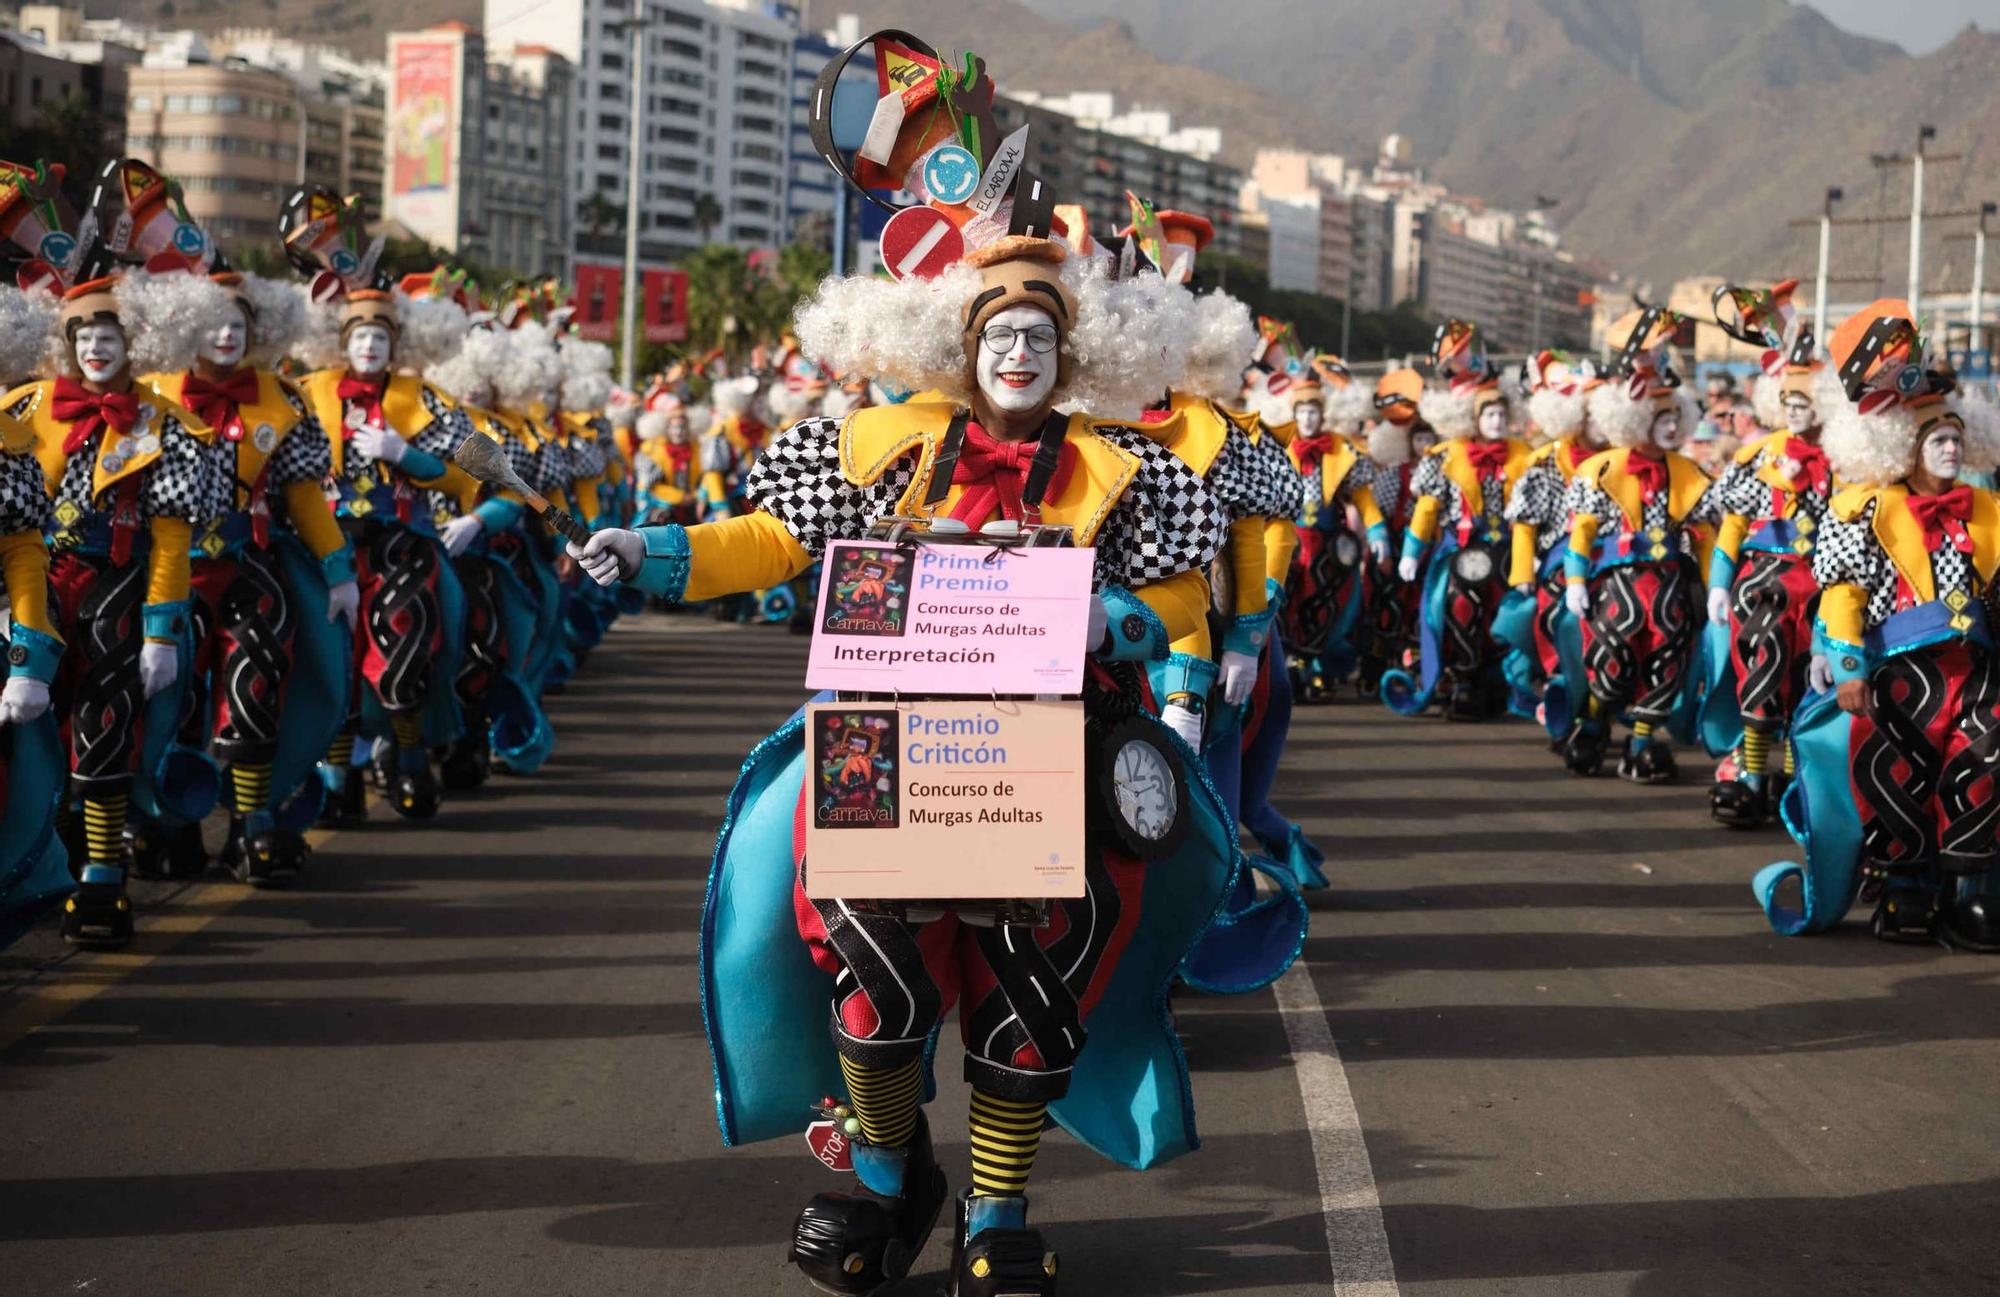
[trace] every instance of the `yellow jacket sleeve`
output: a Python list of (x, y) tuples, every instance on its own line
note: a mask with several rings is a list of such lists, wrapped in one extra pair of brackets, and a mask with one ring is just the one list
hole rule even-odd
[(773, 515), (759, 511), (740, 516), (688, 528), (689, 574), (683, 600), (693, 602), (775, 586), (807, 570), (812, 558)]
[[(1742, 545), (1748, 534), (1750, 524), (1748, 519), (1742, 515), (1731, 513), (1724, 516), (1720, 531), (1715, 542), (1715, 547), (1725, 554), (1732, 565), (1739, 560)], [(1706, 575), (1706, 564), (1702, 570)]]
[(1132, 592), (1159, 616), (1166, 630), (1169, 642), (1177, 647), (1179, 642), (1199, 634), (1206, 641), (1209, 592), (1207, 578), (1198, 570), (1191, 569)]
[(1427, 546), (1435, 540), (1438, 532), (1441, 504), (1437, 497), (1428, 495), (1417, 497), (1406, 534), (1413, 535), (1423, 545)]
[(606, 475), (600, 474), (595, 476), (578, 480), (572, 484), (578, 502), (583, 506), (583, 512), (579, 514), (580, 519), (588, 525), (595, 527), (598, 512), (599, 488), (604, 481)]
[[(1588, 514), (1578, 514), (1572, 521), (1569, 549), (1571, 553), (1582, 557), (1587, 563), (1592, 554), (1600, 523), (1600, 519)], [(1581, 584), (1583, 579), (1571, 574), (1567, 579), (1569, 584)]]
[(289, 522), (316, 559), (322, 559), (341, 548), (346, 542), (320, 484), (312, 481), (297, 481), (281, 488)]
[(475, 497), (479, 489), (479, 483), (454, 463), (447, 461), (445, 472), (439, 477), (427, 479), (411, 477), (411, 481), (423, 488), (440, 491), (454, 498), (462, 500)]
[(1357, 508), (1365, 531), (1385, 522), (1381, 509), (1372, 489), (1366, 486), (1358, 486), (1347, 493)]
[(49, 552), (43, 536), (37, 531), (24, 531), (0, 537), (0, 577), (4, 577), (11, 615), (13, 621), (57, 640), (61, 638), (49, 617), (47, 576), (49, 565)]
[(1840, 583), (1825, 588), (1821, 593), (1818, 614), (1828, 638), (1850, 645), (1861, 645), (1864, 640), (1865, 611), (1869, 596), (1862, 587), (1849, 583)]
[(1263, 613), (1269, 605), (1265, 582), (1266, 564), (1264, 519), (1251, 515), (1232, 522), (1229, 529), (1230, 561), (1232, 577), (1232, 613), (1238, 617)]
[(152, 519), (149, 525), (151, 544), (148, 560), (148, 580), (146, 604), (164, 604), (187, 600), (190, 590), (190, 550), (193, 525), (184, 519), (161, 516)]
[(1537, 529), (1532, 523), (1516, 522), (1511, 527), (1511, 558), (1508, 583), (1513, 586), (1532, 584), (1536, 579), (1537, 560), (1536, 549)]
[(1265, 520), (1264, 528), (1265, 576), (1282, 586), (1286, 583), (1294, 555), (1298, 545), (1297, 524), (1289, 518), (1274, 517)]

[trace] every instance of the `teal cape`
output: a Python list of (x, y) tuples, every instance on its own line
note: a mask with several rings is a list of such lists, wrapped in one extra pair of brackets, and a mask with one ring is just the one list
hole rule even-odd
[[(718, 1121), (726, 1146), (800, 1135), (821, 1096), (845, 1093), (828, 1028), (833, 981), (815, 965), (797, 930), (794, 904), (793, 825), (806, 765), (802, 710), (750, 752), (731, 795), (709, 877), (701, 931), (700, 969), (704, 1023), (713, 1061)], [(1141, 920), (1088, 1023), (1089, 1041), (1075, 1067), (1069, 1093), (1051, 1106), (1056, 1120), (1080, 1141), (1128, 1168), (1149, 1167), (1198, 1147), (1190, 1077), (1173, 1021), (1168, 992), (1182, 963), (1215, 917), (1234, 874), (1235, 833), (1194, 754), (1162, 725), (1158, 731), (1189, 771), (1189, 828), (1178, 850), (1146, 865)]]

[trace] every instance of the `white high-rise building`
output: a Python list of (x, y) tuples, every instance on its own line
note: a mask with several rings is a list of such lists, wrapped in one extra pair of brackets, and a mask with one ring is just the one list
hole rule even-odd
[[(739, 0), (640, 0), (646, 24), (639, 239), (641, 263), (663, 265), (705, 242), (729, 242), (753, 249), (774, 248), (785, 241), (793, 86), (793, 48), (798, 32), (795, 6)], [(623, 256), (624, 230), (581, 214), (596, 194), (622, 215), (624, 210), (632, 87), (630, 20), (633, 0), (484, 0), (484, 34), (490, 46), (543, 46), (567, 58), (575, 69), (571, 194), (577, 209), (574, 258), (602, 263)]]

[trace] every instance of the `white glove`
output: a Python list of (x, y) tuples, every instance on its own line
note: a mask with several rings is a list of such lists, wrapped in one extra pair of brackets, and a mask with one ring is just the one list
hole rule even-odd
[(1386, 566), (1390, 562), (1391, 556), (1389, 544), (1386, 538), (1376, 537), (1368, 540), (1368, 547), (1376, 563), (1381, 566)]
[(1109, 611), (1101, 596), (1093, 594), (1088, 613), (1085, 652), (1093, 654), (1104, 641), (1108, 629)]
[(139, 670), (144, 696), (149, 699), (172, 685), (178, 677), (178, 649), (175, 644), (142, 642), (139, 658)]
[(345, 619), (351, 632), (358, 627), (358, 613), (359, 595), (357, 582), (350, 580), (331, 585), (328, 594), (328, 623)]
[(1811, 657), (1809, 664), (1809, 683), (1815, 691), (1823, 692), (1830, 691), (1834, 685), (1834, 678), (1830, 661), (1826, 655), (1816, 654)]
[(566, 544), (566, 551), (597, 584), (608, 587), (638, 571), (645, 559), (645, 542), (636, 531), (610, 528), (594, 532), (586, 545), (580, 547), (573, 543)]
[(1399, 578), (1406, 583), (1414, 582), (1417, 578), (1419, 566), (1416, 557), (1406, 556), (1398, 561), (1397, 570)]
[(1195, 751), (1200, 752), (1203, 725), (1201, 716), (1179, 704), (1168, 704), (1161, 710), (1161, 720), (1187, 743)]
[(24, 675), (8, 678), (4, 688), (0, 688), (0, 724), (26, 724), (38, 719), (48, 708), (50, 701), (50, 691), (47, 683)]
[(1730, 590), (1720, 587), (1713, 587), (1708, 590), (1707, 599), (1707, 611), (1710, 622), (1715, 625), (1726, 627), (1729, 623), (1731, 607)]
[(1566, 607), (1572, 615), (1580, 619), (1588, 616), (1591, 604), (1590, 594), (1586, 585), (1582, 583), (1573, 583), (1566, 586), (1565, 599)]
[(1256, 656), (1232, 650), (1224, 650), (1220, 664), (1220, 679), (1225, 700), (1231, 706), (1240, 706), (1248, 700), (1253, 691), (1261, 660)]
[(409, 446), (402, 436), (379, 425), (368, 424), (356, 429), (349, 442), (365, 456), (393, 465), (400, 463)]
[(484, 525), (480, 518), (471, 513), (449, 521), (443, 529), (440, 538), (448, 556), (457, 557), (464, 553), (484, 532)]

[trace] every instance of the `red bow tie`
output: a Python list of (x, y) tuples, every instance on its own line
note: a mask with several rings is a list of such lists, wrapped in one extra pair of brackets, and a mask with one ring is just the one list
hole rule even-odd
[(238, 415), (239, 406), (256, 402), (259, 390), (258, 379), (254, 370), (242, 368), (220, 382), (212, 382), (191, 371), (183, 378), (182, 403), (207, 426), (220, 432), (230, 441), (240, 441), (244, 431)]
[[(968, 423), (961, 452), (953, 476), (953, 483), (965, 488), (950, 515), (976, 529), (996, 513), (1006, 519), (1020, 521), (1026, 517), (1022, 493), (1039, 444), (1038, 438), (1006, 443), (996, 441), (978, 425)], [(1065, 440), (1053, 477), (1045, 490), (1044, 498), (1059, 494), (1073, 464), (1075, 449)]]
[(1317, 436), (1295, 438), (1291, 448), (1295, 462), (1302, 473), (1310, 473), (1318, 467), (1324, 457), (1335, 449), (1335, 439), (1330, 433)]
[(1628, 457), (1626, 468), (1629, 475), (1640, 482), (1644, 501), (1652, 501), (1667, 488), (1669, 476), (1665, 460), (1635, 453)]
[(63, 443), (64, 455), (73, 455), (87, 443), (90, 437), (106, 426), (121, 434), (128, 432), (136, 423), (139, 402), (131, 392), (93, 394), (73, 379), (61, 378), (56, 381), (52, 405), (54, 417), (70, 426)]
[(1908, 508), (1922, 529), (1926, 550), (1936, 551), (1947, 538), (1960, 553), (1969, 554), (1973, 552), (1973, 543), (1964, 525), (1971, 512), (1973, 499), (1970, 487), (1960, 485), (1944, 493), (1928, 496), (1911, 496), (1907, 498)]
[[(357, 377), (350, 374), (341, 376), (337, 388), (337, 394), (342, 403), (355, 402), (363, 406), (366, 423), (378, 425), (383, 423), (382, 402), (388, 380), (387, 375), (371, 378)], [(344, 427), (341, 434), (344, 440), (352, 436), (353, 427)]]
[(694, 447), (690, 444), (667, 443), (664, 448), (668, 461), (675, 472), (684, 472), (691, 465), (694, 455)]
[(1795, 491), (1803, 491), (1809, 486), (1816, 492), (1824, 494), (1830, 487), (1830, 471), (1823, 449), (1795, 436), (1787, 439), (1783, 454), (1802, 466), (1790, 479)]
[(1505, 442), (1480, 440), (1467, 443), (1467, 455), (1476, 472), (1482, 477), (1498, 474), (1504, 470), (1508, 457), (1509, 448)]

